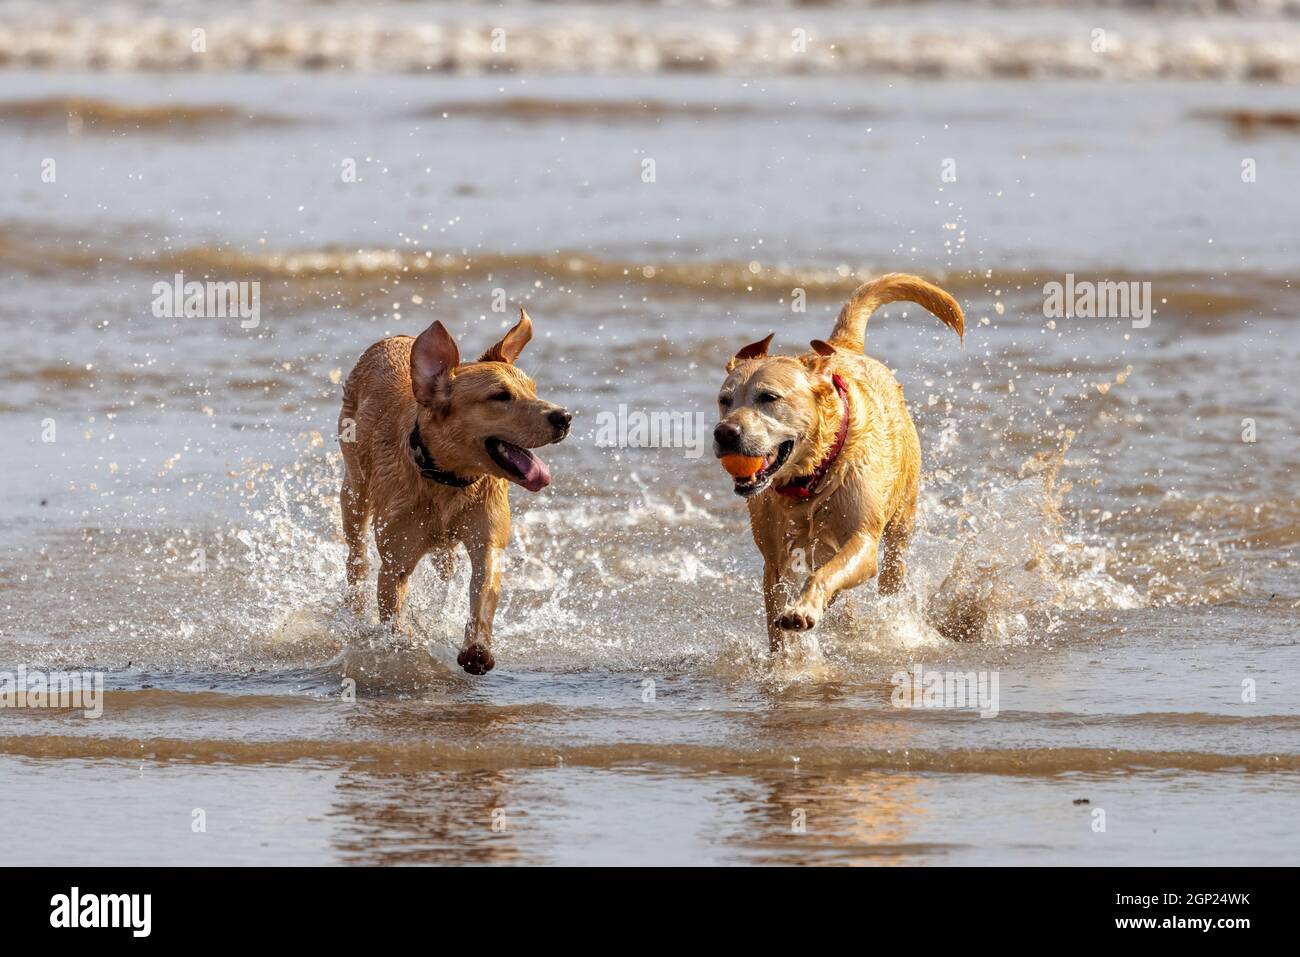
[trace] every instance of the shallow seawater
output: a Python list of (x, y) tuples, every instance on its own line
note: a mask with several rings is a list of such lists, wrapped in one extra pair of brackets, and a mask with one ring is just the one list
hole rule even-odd
[[(1295, 372), (1300, 355), (1294, 286), (1300, 196), (1288, 181), (1300, 141), (1283, 131), (1250, 135), (1200, 112), (1283, 107), (1293, 91), (1282, 86), (710, 76), (601, 77), (312, 75), (81, 75), (46, 71), (6, 74), (0, 121), (1, 426), (7, 458), (0, 496), (0, 668), (103, 671), (103, 716), (34, 708), (0, 710), (1, 838), (13, 862), (346, 863), (1283, 864), (1300, 858), (1300, 705), (1289, 690), (1300, 667)], [(935, 277), (966, 307), (965, 346), (919, 307), (884, 309), (868, 327), (867, 350), (896, 369), (921, 435), (926, 474), (905, 592), (882, 599), (870, 585), (841, 599), (815, 635), (771, 662), (761, 619), (760, 567), (743, 508), (707, 448), (725, 358), (773, 329), (781, 352), (826, 334), (844, 297), (861, 279), (896, 268)], [(544, 452), (556, 480), (540, 494), (511, 490), (514, 525), (495, 631), (496, 671), (476, 680), (454, 666), (467, 609), (467, 561), (445, 583), (423, 565), (413, 581), (406, 633), (395, 636), (342, 610), (336, 427), (341, 379), (370, 342), (444, 321), (468, 353), (486, 346), (513, 317), (495, 291), (532, 314), (538, 333), (520, 361), (545, 397), (578, 411), (573, 436)], [(1152, 321), (1045, 317), (1042, 285), (1070, 274), (1152, 283)], [(261, 282), (260, 320), (156, 317), (152, 287), (175, 275)], [(917, 670), (997, 680), (995, 706), (936, 707), (897, 695), (897, 676)], [(672, 412), (688, 425), (675, 448), (603, 448), (599, 422), (621, 412)], [(58, 160), (57, 183), (39, 180), (43, 157)], [(1258, 181), (1241, 182), (1241, 156), (1257, 161)]]

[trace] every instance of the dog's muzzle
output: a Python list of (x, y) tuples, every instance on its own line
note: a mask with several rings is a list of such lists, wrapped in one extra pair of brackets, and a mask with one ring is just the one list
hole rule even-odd
[(739, 426), (730, 422), (722, 421), (714, 428), (714, 455), (720, 457), (727, 454), (742, 454), (741, 445), (743, 434)]
[(554, 441), (558, 442), (564, 439), (569, 434), (572, 418), (572, 413), (564, 409), (560, 409), (549, 412), (547, 416), (547, 421), (555, 431), (556, 435)]

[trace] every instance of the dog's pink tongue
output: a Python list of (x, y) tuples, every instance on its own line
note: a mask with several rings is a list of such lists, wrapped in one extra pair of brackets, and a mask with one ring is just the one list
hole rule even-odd
[(521, 473), (520, 485), (535, 493), (548, 485), (551, 477), (547, 466), (540, 458), (528, 450), (512, 444), (502, 442), (501, 447), (502, 454)]

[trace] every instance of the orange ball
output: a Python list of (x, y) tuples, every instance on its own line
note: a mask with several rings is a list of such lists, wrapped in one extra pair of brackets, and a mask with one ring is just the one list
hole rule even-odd
[(720, 461), (728, 473), (734, 477), (741, 478), (746, 478), (757, 474), (762, 467), (764, 461), (762, 457), (745, 456), (737, 454), (729, 454), (721, 457)]

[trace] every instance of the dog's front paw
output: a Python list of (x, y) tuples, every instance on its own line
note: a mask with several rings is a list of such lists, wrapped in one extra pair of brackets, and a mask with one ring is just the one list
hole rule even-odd
[(495, 666), (495, 660), (489, 648), (480, 644), (466, 646), (458, 655), (457, 661), (464, 671), (472, 675), (484, 675)]
[(799, 602), (786, 608), (777, 620), (778, 628), (791, 631), (808, 631), (813, 629), (819, 620), (819, 612), (806, 602)]

